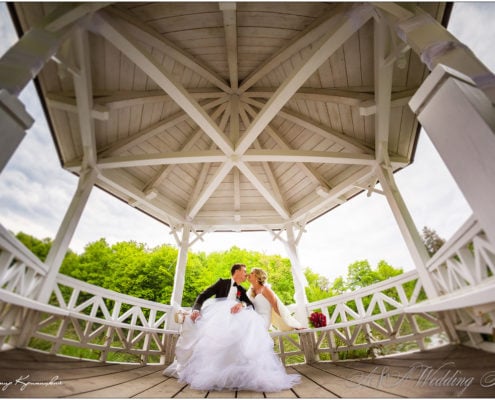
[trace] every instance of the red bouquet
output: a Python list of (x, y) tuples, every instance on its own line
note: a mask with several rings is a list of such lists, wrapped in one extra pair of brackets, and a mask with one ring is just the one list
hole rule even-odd
[(239, 290), (237, 290), (236, 299), (238, 299), (238, 301), (241, 297), (241, 291)]
[(315, 328), (325, 327), (327, 324), (326, 320), (326, 316), (323, 313), (319, 312), (314, 312), (310, 315), (309, 319), (310, 325)]

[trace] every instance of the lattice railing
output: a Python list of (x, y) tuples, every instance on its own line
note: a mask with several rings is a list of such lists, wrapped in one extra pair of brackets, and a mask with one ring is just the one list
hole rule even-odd
[(287, 356), (296, 356), (297, 352), (305, 354), (306, 361), (310, 361), (311, 353), (305, 347), (314, 346), (313, 357), (322, 360), (336, 360), (346, 358), (363, 358), (415, 349), (424, 349), (433, 341), (437, 343), (444, 329), (435, 315), (430, 313), (408, 314), (403, 313), (404, 308), (425, 298), (416, 270), (356, 291), (316, 302), (310, 303), (307, 308), (309, 314), (313, 312), (321, 312), (326, 316), (327, 326), (303, 331), (314, 335), (304, 337), (297, 350)]
[[(449, 241), (445, 243), (428, 263), (428, 270), (440, 295), (454, 295), (465, 296), (471, 292), (475, 296), (481, 287), (495, 292), (495, 246), (489, 242), (481, 226), (472, 216), (465, 223)], [(480, 295), (479, 301), (480, 306), (461, 308), (448, 312), (453, 322), (462, 342), (491, 351), (495, 351), (493, 332), (495, 328), (495, 303), (485, 304), (486, 300)]]

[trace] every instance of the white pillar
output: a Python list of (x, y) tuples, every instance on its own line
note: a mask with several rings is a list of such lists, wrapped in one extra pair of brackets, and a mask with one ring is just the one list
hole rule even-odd
[(184, 225), (182, 231), (182, 237), (179, 243), (179, 249), (174, 278), (174, 284), (173, 291), (171, 297), (171, 305), (175, 305), (181, 306), (183, 294), (185, 279), (186, 265), (188, 257), (189, 241), (191, 229), (190, 225)]
[(45, 261), (45, 263), (49, 268), (38, 296), (38, 301), (46, 303), (49, 299), (56, 282), (56, 278), (74, 233), (97, 177), (97, 170), (92, 168), (87, 168), (82, 171), (79, 180), (78, 186), (64, 218)]
[(290, 260), (295, 292), (294, 298), (296, 303), (296, 309), (295, 318), (305, 326), (307, 325), (307, 320), (308, 316), (306, 311), (307, 297), (305, 291), (305, 287), (308, 284), (303, 272), (299, 259), (297, 251), (297, 244), (294, 236), (293, 225), (291, 224), (286, 225), (287, 240), (282, 240), (284, 244)]
[(389, 162), (385, 161), (385, 165), (379, 165), (377, 169), (379, 180), (387, 200), (401, 232), (417, 270), (418, 274), (428, 298), (438, 297), (438, 293), (430, 277), (426, 267), (426, 263), (430, 258), (425, 246), (396, 184)]
[(473, 211), (474, 215), (482, 227), (491, 243), (495, 242), (495, 107), (484, 91), (480, 90), (470, 78), (448, 67), (439, 64), (410, 101), (410, 106), (417, 116)]

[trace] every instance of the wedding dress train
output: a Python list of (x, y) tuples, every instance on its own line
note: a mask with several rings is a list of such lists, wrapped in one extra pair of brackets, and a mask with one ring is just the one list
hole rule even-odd
[(164, 371), (164, 375), (177, 377), (180, 382), (188, 383), (193, 389), (204, 390), (246, 390), (272, 392), (288, 389), (300, 381), (300, 376), (295, 374), (287, 374), (284, 366), (273, 350), (273, 341), (267, 330), (271, 319), (271, 306), (264, 296), (259, 295), (252, 299), (256, 310), (249, 306), (234, 315), (229, 311), (236, 301), (224, 299), (213, 300), (210, 304), (203, 305), (200, 318), (194, 324), (188, 317), (184, 323), (183, 330), (176, 347), (176, 361)]

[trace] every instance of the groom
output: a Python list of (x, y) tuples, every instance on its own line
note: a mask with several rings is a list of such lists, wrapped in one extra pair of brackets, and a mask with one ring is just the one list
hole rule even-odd
[(193, 310), (191, 314), (191, 318), (194, 323), (200, 316), (200, 311), (204, 301), (213, 296), (217, 298), (226, 298), (239, 301), (231, 308), (231, 313), (238, 313), (241, 309), (247, 305), (253, 306), (246, 293), (246, 290), (239, 284), (245, 281), (247, 276), (246, 271), (246, 266), (243, 264), (234, 264), (231, 269), (231, 279), (219, 279), (216, 283), (209, 287), (199, 294), (193, 306)]

